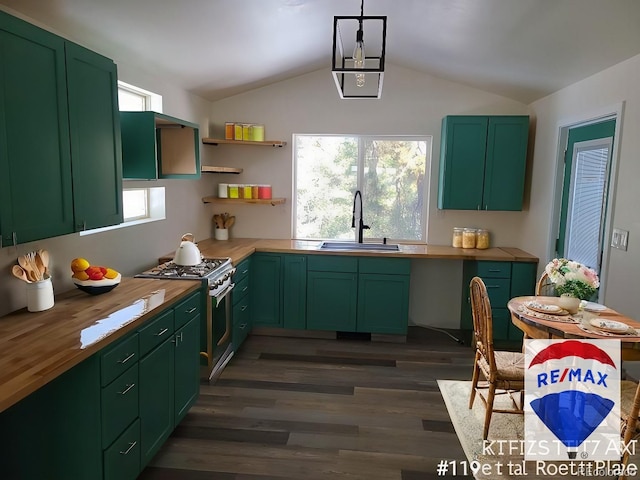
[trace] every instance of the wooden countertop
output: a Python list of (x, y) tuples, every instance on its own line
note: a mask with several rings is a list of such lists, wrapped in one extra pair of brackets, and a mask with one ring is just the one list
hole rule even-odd
[[(412, 258), (466, 260), (484, 260), (501, 261), (538, 262), (538, 258), (517, 248), (511, 247), (501, 247), (482, 250), (454, 248), (450, 246), (418, 244), (399, 244), (400, 250), (396, 252), (390, 251), (325, 251), (319, 250), (320, 241), (310, 241), (279, 239), (247, 239), (239, 238), (226, 241), (220, 241), (209, 239), (196, 242), (204, 257), (230, 257), (233, 263), (237, 263), (255, 252), (290, 253), (300, 253), (316, 255), (329, 255), (391, 257)], [(160, 261), (167, 261), (172, 259), (173, 253), (161, 257)]]
[(163, 308), (200, 288), (201, 281), (184, 281), (129, 278), (123, 278), (120, 285), (110, 292), (95, 297), (76, 289), (56, 296), (54, 308), (41, 312), (28, 312), (25, 308), (0, 318), (0, 412), (14, 404), (130, 331), (135, 329)]

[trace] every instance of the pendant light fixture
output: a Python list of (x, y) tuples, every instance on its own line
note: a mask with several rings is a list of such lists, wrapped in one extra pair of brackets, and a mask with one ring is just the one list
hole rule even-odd
[[(360, 16), (334, 16), (332, 73), (341, 99), (380, 99), (383, 83), (386, 41), (386, 16), (364, 16), (364, 0), (361, 0), (361, 9)], [(365, 55), (365, 28), (367, 32)], [(345, 51), (352, 54), (345, 56)]]

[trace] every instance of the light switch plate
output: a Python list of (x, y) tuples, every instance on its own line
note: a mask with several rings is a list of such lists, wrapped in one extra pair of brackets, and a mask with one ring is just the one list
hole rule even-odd
[(619, 249), (626, 251), (628, 246), (628, 238), (629, 232), (625, 230), (614, 228), (613, 230), (611, 242), (611, 247)]

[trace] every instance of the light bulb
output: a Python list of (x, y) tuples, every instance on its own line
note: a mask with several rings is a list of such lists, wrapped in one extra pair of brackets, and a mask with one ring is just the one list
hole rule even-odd
[[(353, 55), (354, 63), (354, 68), (364, 69), (365, 65), (365, 54), (363, 38), (363, 32), (361, 28), (360, 28), (357, 33), (356, 45), (354, 49)], [(355, 74), (356, 84), (357, 87), (363, 87), (365, 84), (365, 73), (359, 73)]]

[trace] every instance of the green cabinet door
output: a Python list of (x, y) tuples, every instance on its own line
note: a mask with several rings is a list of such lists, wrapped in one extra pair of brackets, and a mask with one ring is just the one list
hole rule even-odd
[(64, 40), (0, 11), (0, 244), (4, 246), (67, 234), (73, 232), (73, 206), (65, 63)]
[(167, 340), (139, 361), (139, 380), (140, 384), (139, 395), (140, 402), (139, 407), (141, 447), (141, 467), (144, 468), (157, 452), (173, 430), (174, 424), (174, 359), (175, 339)]
[(443, 119), (442, 128), (438, 202), (439, 209), (483, 210), (521, 210), (523, 198), (529, 123), (529, 116), (448, 116)]
[(484, 176), (483, 204), (482, 209), (487, 210), (518, 211), (522, 210), (529, 124), (529, 116), (491, 116), (488, 123), (486, 162)]
[(233, 320), (232, 339), (234, 351), (238, 351), (251, 329), (252, 324), (251, 323), (250, 298), (248, 295), (245, 295), (234, 304), (233, 309)]
[(307, 276), (307, 329), (314, 330), (324, 330), (352, 332), (356, 331), (357, 299), (357, 273), (353, 272), (308, 271)]
[(73, 368), (0, 414), (0, 451), (1, 479), (6, 480), (45, 479), (102, 479), (102, 461), (100, 407), (100, 378), (99, 359), (94, 355)]
[(282, 291), (281, 273), (282, 267), (282, 256), (277, 254), (261, 253), (257, 253), (252, 256), (251, 273), (251, 315), (253, 326), (282, 327), (281, 305)]
[(406, 335), (408, 326), (409, 283), (410, 279), (408, 275), (399, 275), (360, 273), (358, 283), (358, 297), (357, 332), (364, 332), (386, 334), (402, 334)]
[(448, 116), (443, 119), (442, 128), (438, 202), (438, 209), (450, 209), (475, 210), (479, 209), (482, 202), (483, 186), (482, 179), (484, 175), (488, 116)]
[(123, 223), (122, 199), (122, 173), (120, 128), (117, 95), (117, 73), (115, 64), (109, 59), (77, 45), (66, 42), (66, 52), (70, 132), (72, 157), (75, 226), (77, 231)]
[[(140, 421), (136, 420), (124, 431), (104, 453), (104, 480), (133, 480), (137, 478), (141, 470), (140, 439)], [(63, 477), (66, 478), (80, 478), (78, 477)]]
[(284, 328), (299, 329), (306, 329), (306, 306), (307, 284), (307, 260), (305, 255), (285, 255), (283, 259), (283, 324)]
[(198, 315), (181, 328), (175, 332), (175, 350), (174, 367), (175, 371), (174, 380), (174, 426), (178, 424), (186, 414), (189, 409), (196, 401), (199, 393), (199, 384), (200, 360), (199, 349), (200, 341), (199, 337), (200, 327), (200, 316)]
[[(511, 298), (515, 297), (533, 295), (535, 294), (535, 286), (537, 278), (537, 262), (512, 262), (511, 285)], [(521, 341), (524, 333), (509, 321), (508, 339), (516, 341)]]

